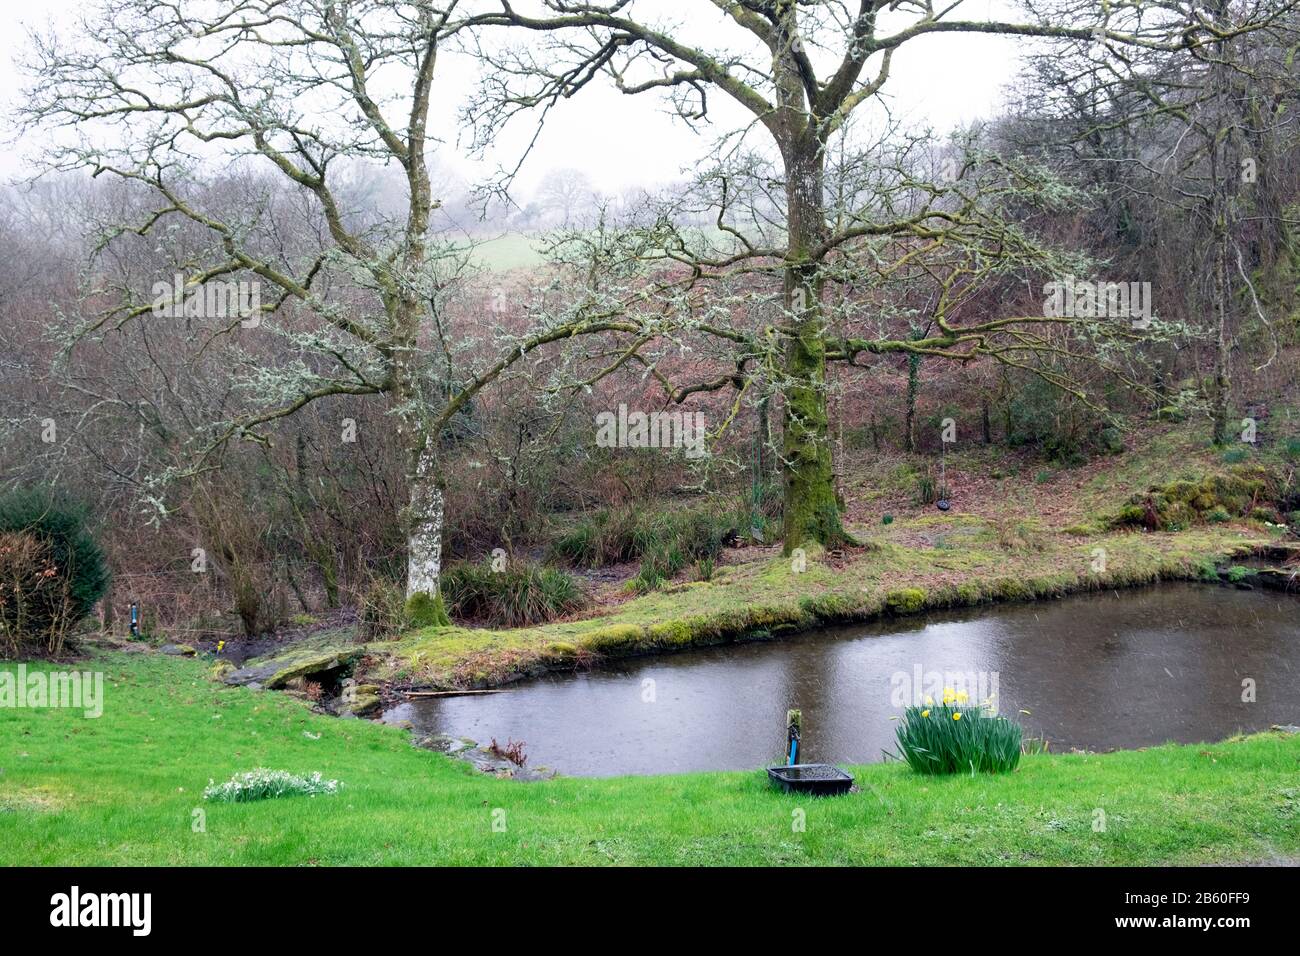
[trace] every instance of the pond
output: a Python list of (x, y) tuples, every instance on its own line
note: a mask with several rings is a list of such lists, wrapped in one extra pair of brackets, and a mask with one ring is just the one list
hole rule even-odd
[(866, 625), (818, 630), (778, 641), (723, 646), (621, 661), (584, 673), (547, 676), (493, 695), (423, 700), (389, 709), (385, 721), (410, 720), (419, 732), (525, 742), (529, 767), (545, 766), (576, 777), (754, 768), (782, 761), (786, 709), (802, 709), (804, 734), (801, 762), (860, 763), (878, 761), (894, 744), (894, 717), (915, 694), (931, 693), (936, 683), (966, 689), (974, 700), (995, 691), (999, 712), (1020, 719), (1029, 735), (1046, 737), (1053, 752), (1144, 747), (1168, 741), (1198, 742), (1300, 721), (1300, 602), (1292, 595), (1187, 584), (1166, 584), (1144, 589), (1075, 596), (1058, 601), (952, 611)]

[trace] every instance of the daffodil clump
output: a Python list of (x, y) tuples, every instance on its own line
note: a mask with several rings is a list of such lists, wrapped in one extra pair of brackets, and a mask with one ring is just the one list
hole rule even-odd
[(1023, 730), (1019, 724), (997, 714), (991, 699), (978, 704), (970, 702), (967, 694), (946, 687), (938, 704), (928, 696), (923, 705), (907, 707), (899, 721), (897, 729), (898, 757), (906, 761), (913, 770), (927, 774), (1001, 772), (1013, 770), (1020, 759)]
[(211, 781), (203, 793), (203, 799), (221, 802), (245, 802), (284, 796), (303, 795), (334, 794), (342, 785), (338, 780), (324, 780), (318, 771), (305, 777), (284, 771), (258, 768), (252, 771), (235, 775), (230, 781), (220, 784)]

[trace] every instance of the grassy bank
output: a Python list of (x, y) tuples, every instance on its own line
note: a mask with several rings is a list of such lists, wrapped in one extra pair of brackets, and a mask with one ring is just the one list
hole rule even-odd
[[(82, 663), (106, 673), (105, 715), (94, 721), (75, 711), (0, 710), (0, 863), (5, 864), (711, 864), (1155, 864), (1268, 859), (1300, 853), (1300, 736), (1266, 734), (1210, 745), (1170, 746), (1098, 756), (1027, 756), (1016, 773), (997, 777), (921, 778), (897, 764), (855, 768), (861, 792), (820, 802), (774, 793), (759, 773), (722, 773), (602, 780), (563, 779), (525, 784), (485, 777), (459, 762), (411, 747), (405, 732), (375, 724), (318, 716), (287, 695), (214, 685), (198, 661), (119, 652)], [(285, 798), (246, 804), (214, 804), (201, 801), (204, 786), (258, 766), (304, 773), (318, 771), (345, 784), (339, 795)], [(804, 832), (795, 832), (796, 809), (807, 815)], [(196, 809), (206, 813), (204, 832), (195, 832)], [(1104, 810), (1105, 832), (1093, 829)]]
[(824, 624), (867, 620), (886, 614), (907, 614), (932, 609), (1062, 596), (1071, 593), (1207, 576), (1214, 565), (1265, 541), (1262, 536), (1239, 527), (1205, 527), (1175, 534), (1119, 533), (1085, 535), (1049, 534), (999, 524), (977, 516), (919, 517), (878, 536), (869, 549), (838, 556), (810, 553), (801, 569), (774, 549), (744, 563), (718, 569), (711, 581), (683, 583), (603, 609), (598, 616), (536, 627), (498, 631), (457, 627), (429, 628), (382, 647), (370, 677), (439, 686), (489, 686), (544, 669), (569, 669), (602, 657), (649, 653), (758, 636), (778, 635)]

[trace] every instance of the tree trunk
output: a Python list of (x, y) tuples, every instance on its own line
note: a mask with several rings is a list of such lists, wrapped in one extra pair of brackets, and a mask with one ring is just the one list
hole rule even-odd
[(1227, 237), (1220, 209), (1220, 217), (1217, 221), (1216, 236), (1214, 288), (1216, 324), (1216, 341), (1212, 403), (1213, 431), (1213, 443), (1221, 446), (1230, 443), (1229, 413), (1231, 386), (1230, 361), (1230, 345), (1228, 321)]
[(784, 548), (787, 554), (809, 540), (831, 547), (853, 542), (842, 527), (835, 489), (827, 403), (825, 322), (820, 300), (821, 282), (811, 255), (824, 236), (823, 148), (813, 135), (801, 135), (782, 149), (785, 161), (789, 244), (784, 286), (785, 306), (792, 321), (785, 356), (783, 456), (786, 464), (783, 526)]
[(904, 448), (909, 453), (916, 451), (915, 436), (915, 420), (916, 402), (919, 389), (919, 371), (921, 363), (921, 356), (910, 352), (907, 357), (908, 365), (906, 396)]
[(436, 452), (433, 439), (421, 442), (423, 447), (411, 454), (412, 466), (408, 475), (409, 500), (406, 521), (408, 530), (407, 547), (408, 558), (407, 593), (408, 601), (417, 594), (423, 594), (434, 600), (438, 597), (441, 566), (441, 541), (444, 517), (444, 497), (436, 466)]
[(772, 434), (770, 422), (770, 396), (765, 394), (757, 403), (757, 452), (758, 482), (764, 486), (768, 484), (773, 471), (772, 452)]

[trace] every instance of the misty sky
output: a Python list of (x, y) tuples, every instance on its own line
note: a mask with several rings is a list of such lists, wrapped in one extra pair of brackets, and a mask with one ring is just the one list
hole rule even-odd
[[(547, 126), (517, 182), (518, 191), (526, 196), (550, 169), (573, 167), (584, 171), (599, 189), (614, 193), (632, 186), (649, 186), (676, 178), (706, 151), (716, 133), (707, 129), (697, 135), (666, 113), (663, 102), (652, 95), (627, 97), (602, 86), (591, 88), (552, 111)], [(934, 36), (907, 43), (896, 57), (886, 90), (894, 115), (918, 127), (931, 126), (940, 130), (997, 111), (1005, 85), (1017, 69), (1025, 40), (979, 36)], [(473, 165), (456, 146), (455, 109), (474, 82), (476, 66), (462, 57), (446, 54), (440, 65), (438, 112), (445, 144), (439, 155), (469, 181), (480, 178), (500, 165), (513, 165), (532, 130), (518, 121), (483, 164)], [(66, 28), (78, 8), (95, 0), (37, 0), (33, 3), (10, 2), (0, 5), (0, 36), (5, 36), (7, 49), (0, 61), (4, 105), (7, 117), (21, 94), (23, 76), (15, 61), (21, 60), (26, 42), (26, 26)], [(736, 32), (706, 0), (663, 0), (664, 4), (700, 14), (691, 29), (734, 36)], [(40, 142), (19, 141), (14, 149), (0, 150), (0, 177), (13, 178), (31, 170), (27, 160), (40, 149)], [(966, 0), (961, 17), (972, 19), (1007, 13), (1005, 5), (989, 0)], [(746, 119), (717, 93), (711, 103), (719, 124)]]

